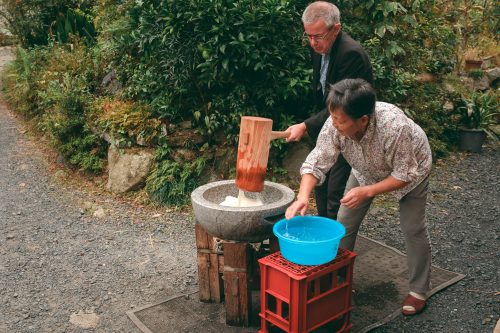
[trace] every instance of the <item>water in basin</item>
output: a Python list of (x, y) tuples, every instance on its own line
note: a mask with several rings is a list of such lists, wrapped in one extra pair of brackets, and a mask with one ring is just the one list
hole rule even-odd
[(318, 229), (313, 226), (302, 225), (296, 226), (289, 226), (287, 220), (285, 228), (285, 232), (281, 235), (287, 239), (308, 242), (316, 242), (328, 240), (332, 238), (333, 233), (329, 232), (325, 230), (321, 232), (318, 232)]

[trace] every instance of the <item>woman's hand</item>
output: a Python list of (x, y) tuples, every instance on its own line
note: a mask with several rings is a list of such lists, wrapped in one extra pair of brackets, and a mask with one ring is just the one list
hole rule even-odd
[(308, 207), (308, 200), (302, 200), (298, 199), (290, 205), (287, 209), (285, 213), (285, 216), (287, 220), (293, 218), (299, 212), (301, 216), (304, 216), (306, 211)]
[(285, 214), (286, 219), (290, 219), (294, 217), (298, 213), (303, 216), (304, 216), (308, 207), (310, 194), (317, 183), (317, 179), (311, 174), (304, 174), (302, 177), (298, 195), (297, 196), (297, 200), (290, 205), (286, 211)]
[(341, 204), (346, 206), (352, 209), (359, 207), (363, 202), (369, 198), (375, 197), (376, 195), (384, 193), (388, 193), (399, 189), (409, 184), (410, 182), (401, 181), (397, 179), (392, 176), (388, 176), (387, 178), (377, 183), (370, 185), (355, 187), (348, 191), (340, 201)]
[(353, 209), (358, 207), (366, 200), (371, 197), (368, 186), (360, 186), (358, 187), (352, 188), (352, 189), (348, 191), (340, 201), (341, 204), (346, 206), (349, 208)]

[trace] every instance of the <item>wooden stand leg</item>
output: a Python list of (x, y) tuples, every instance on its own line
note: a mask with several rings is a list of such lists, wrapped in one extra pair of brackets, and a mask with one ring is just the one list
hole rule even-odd
[(251, 247), (248, 243), (242, 243), (224, 242), (224, 280), (226, 320), (227, 325), (240, 326), (249, 326), (251, 315), (251, 294), (249, 278), (252, 274), (253, 264), (253, 254)]
[(220, 303), (223, 299), (223, 293), (224, 295), (222, 278), (223, 264), (223, 258), (222, 253), (214, 252), (214, 237), (208, 234), (197, 222), (195, 226), (197, 253), (198, 275), (199, 287), (199, 295), (200, 301), (207, 302), (215, 302)]

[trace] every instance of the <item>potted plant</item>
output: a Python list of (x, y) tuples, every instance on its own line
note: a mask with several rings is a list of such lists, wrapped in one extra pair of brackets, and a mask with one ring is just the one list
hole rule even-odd
[(474, 92), (469, 99), (464, 99), (465, 105), (460, 106), (458, 109), (461, 114), (461, 122), (462, 126), (459, 130), (459, 149), (463, 151), (480, 152), (486, 136), (489, 135), (492, 139), (497, 140), (496, 135), (489, 130), (490, 125), (496, 124), (496, 118), (500, 113), (498, 110), (499, 105), (498, 96), (494, 92), (480, 93)]

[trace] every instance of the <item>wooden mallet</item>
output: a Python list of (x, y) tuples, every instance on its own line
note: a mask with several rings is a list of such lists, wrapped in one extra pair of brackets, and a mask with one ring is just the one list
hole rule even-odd
[(289, 136), (289, 132), (272, 131), (272, 120), (267, 118), (248, 116), (243, 116), (241, 119), (237, 160), (236, 171), (236, 185), (239, 189), (251, 192), (259, 192), (263, 191), (266, 172), (270, 146), (270, 141), (279, 138), (285, 138)]

